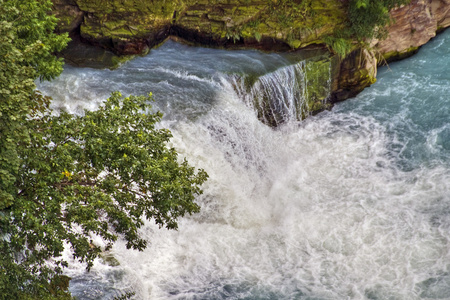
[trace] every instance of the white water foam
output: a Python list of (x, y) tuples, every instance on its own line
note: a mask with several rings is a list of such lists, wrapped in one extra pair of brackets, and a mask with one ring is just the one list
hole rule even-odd
[[(428, 295), (437, 296), (450, 292), (449, 263), (450, 221), (439, 212), (450, 209), (449, 170), (444, 168), (420, 169), (409, 172), (400, 171), (388, 154), (385, 129), (372, 118), (349, 114), (328, 113), (310, 119), (300, 125), (292, 124), (274, 132), (256, 120), (252, 111), (241, 104), (229, 90), (219, 95), (220, 104), (197, 122), (172, 124), (174, 146), (194, 165), (204, 168), (211, 175), (200, 203), (203, 209), (199, 214), (180, 220), (180, 231), (172, 232), (158, 229), (154, 224), (148, 224), (142, 233), (150, 242), (150, 247), (143, 252), (129, 251), (121, 241), (111, 252), (122, 264), (117, 268), (126, 274), (126, 281), (137, 293), (136, 299), (391, 299), (421, 299)], [(99, 267), (98, 273), (104, 273), (103, 267)]]
[[(136, 290), (135, 299), (397, 299), (450, 299), (450, 171), (448, 162), (440, 163), (445, 154), (432, 156), (405, 169), (402, 164), (407, 157), (421, 158), (414, 152), (426, 148), (431, 152), (448, 151), (449, 130), (447, 125), (430, 130), (424, 144), (411, 147), (410, 143), (423, 140), (404, 133), (427, 132), (419, 117), (412, 119), (415, 100), (424, 99), (408, 93), (423, 80), (407, 72), (398, 77), (404, 82), (393, 82), (390, 88), (373, 92), (386, 99), (383, 108), (366, 110), (373, 101), (369, 92), (365, 103), (350, 111), (339, 109), (312, 117), (301, 123), (290, 121), (275, 131), (258, 121), (254, 111), (244, 104), (231, 86), (223, 83), (211, 103), (193, 119), (165, 118), (162, 125), (170, 128), (174, 135), (173, 147), (194, 166), (203, 168), (211, 175), (204, 187), (205, 194), (198, 199), (201, 209), (199, 214), (180, 219), (178, 231), (166, 231), (149, 222), (141, 232), (151, 245), (143, 252), (127, 250), (122, 240), (109, 253), (120, 262), (120, 266), (111, 266), (99, 259), (90, 273), (84, 272), (83, 266), (73, 263), (66, 273), (72, 277), (71, 290), (80, 299), (108, 299), (122, 291)], [(99, 103), (103, 92), (89, 90), (90, 83), (76, 77), (64, 84), (65, 77), (51, 89), (62, 96), (54, 104), (73, 101), (81, 106)], [(188, 102), (186, 109), (196, 110), (210, 94), (205, 93), (196, 101)], [(66, 99), (64, 95), (74, 86), (86, 88), (86, 95), (76, 93)], [(172, 110), (180, 109), (179, 98), (170, 103)], [(212, 83), (197, 80), (201, 85)], [(192, 73), (177, 73), (182, 77)], [(438, 163), (427, 163), (431, 159)]]

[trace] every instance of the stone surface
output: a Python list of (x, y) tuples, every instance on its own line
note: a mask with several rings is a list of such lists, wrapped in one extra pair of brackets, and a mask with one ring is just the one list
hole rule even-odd
[(206, 45), (237, 48), (243, 47), (282, 51), (301, 48), (313, 44), (322, 44), (324, 36), (332, 34), (336, 26), (345, 20), (345, 10), (341, 1), (329, 0), (295, 1), (291, 2), (262, 0), (178, 0), (174, 1), (158, 0), (147, 1), (131, 0), (55, 0), (55, 13), (61, 18), (60, 31), (73, 31), (78, 24), (81, 36), (84, 40), (111, 50), (118, 54), (138, 54), (161, 42), (170, 34), (178, 36), (190, 42)]
[(450, 26), (450, 0), (435, 0), (431, 2), (431, 12), (435, 19), (437, 23), (437, 26), (438, 30), (443, 29)]
[(74, 0), (53, 0), (53, 11), (56, 16), (59, 20), (58, 22), (57, 29), (60, 32), (67, 32), (72, 33), (79, 29), (83, 21), (84, 12), (80, 10), (77, 4)]
[(167, 1), (159, 0), (149, 1), (127, 0), (115, 0), (111, 1), (97, 0), (73, 0), (76, 1), (81, 10), (85, 12), (84, 21), (80, 27), (80, 32), (82, 39), (96, 45), (101, 46), (121, 55), (140, 54), (145, 53), (150, 48), (162, 42), (168, 36), (172, 20), (173, 13), (176, 7), (177, 1)]
[(375, 48), (383, 55), (385, 59), (389, 60), (393, 58), (400, 57), (416, 50), (420, 46), (428, 42), (431, 38), (435, 36), (437, 29), (437, 23), (431, 10), (431, 3), (427, 0), (413, 0), (410, 5), (408, 5), (392, 10), (391, 15), (393, 22), (388, 28), (388, 36), (386, 39), (379, 41), (375, 44)]
[(204, 44), (226, 47), (248, 47), (269, 50), (286, 50), (295, 49), (317, 43), (322, 43), (322, 37), (333, 32), (335, 25), (342, 22), (344, 13), (342, 4), (334, 0), (319, 0), (311, 1), (308, 5), (292, 4), (283, 4), (277, 1), (235, 1), (237, 0), (223, 1), (205, 0), (207, 1), (186, 1), (186, 6), (184, 10), (177, 12), (177, 17), (174, 22), (173, 33), (186, 39)]
[[(410, 4), (405, 6), (400, 7), (391, 11), (391, 16), (393, 20), (392, 24), (387, 27), (388, 31), (388, 37), (382, 41), (374, 40), (371, 45), (387, 60), (391, 60), (403, 58), (416, 52), (418, 48), (426, 43), (437, 34), (435, 32), (450, 26), (450, 0), (412, 0)], [(384, 61), (380, 60), (381, 64)]]
[(355, 96), (366, 87), (371, 85), (376, 81), (377, 69), (377, 60), (374, 53), (369, 51), (366, 49), (357, 49), (349, 54), (337, 67), (336, 75), (333, 78), (333, 91), (331, 99), (332, 102), (341, 101)]

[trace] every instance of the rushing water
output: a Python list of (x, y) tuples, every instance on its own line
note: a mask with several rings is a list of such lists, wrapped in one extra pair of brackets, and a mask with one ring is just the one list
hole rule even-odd
[(154, 92), (155, 107), (166, 114), (162, 124), (175, 134), (172, 142), (182, 157), (187, 157), (190, 163), (207, 171), (211, 177), (204, 187), (205, 194), (198, 200), (202, 209), (200, 213), (180, 220), (178, 231), (166, 231), (149, 222), (141, 232), (151, 243), (144, 252), (128, 250), (120, 240), (110, 253), (120, 264), (110, 264), (100, 259), (90, 273), (86, 273), (83, 266), (75, 263), (66, 271), (72, 277), (71, 292), (80, 299), (110, 299), (124, 292), (134, 290), (136, 299), (450, 299), (450, 72), (450, 32), (447, 31), (422, 48), (417, 55), (379, 70), (378, 82), (355, 98), (336, 105), (334, 109), (300, 122), (290, 121), (275, 131), (257, 120), (255, 112), (244, 103), (227, 79), (230, 74), (266, 74), (291, 63), (289, 57), (252, 51), (227, 51), (189, 47), (169, 42), (144, 57), (131, 60), (115, 71), (67, 67), (61, 77), (50, 83), (40, 84), (40, 89), (53, 96), (55, 109), (64, 108), (76, 113), (82, 108), (94, 109), (113, 90), (136, 94)]

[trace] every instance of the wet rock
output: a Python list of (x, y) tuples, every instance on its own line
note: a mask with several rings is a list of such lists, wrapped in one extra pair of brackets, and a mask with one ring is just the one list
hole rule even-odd
[(377, 60), (374, 53), (369, 51), (366, 49), (357, 49), (348, 55), (338, 66), (337, 76), (333, 77), (334, 81), (333, 85), (332, 102), (341, 101), (355, 96), (366, 87), (371, 85), (376, 81), (377, 67)]
[(74, 0), (53, 0), (53, 11), (56, 16), (58, 20), (57, 28), (58, 32), (67, 32), (72, 33), (77, 31), (83, 22), (84, 12), (80, 10), (77, 4)]

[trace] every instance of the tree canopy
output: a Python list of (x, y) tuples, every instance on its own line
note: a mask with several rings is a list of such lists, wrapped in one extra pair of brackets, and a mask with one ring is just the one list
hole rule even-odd
[(176, 150), (167, 146), (171, 133), (165, 129), (157, 129), (155, 125), (161, 120), (161, 113), (151, 111), (151, 96), (123, 96), (116, 91), (97, 111), (87, 111), (80, 117), (62, 111), (56, 114), (49, 109), (50, 99), (35, 90), (35, 79), (48, 80), (54, 78), (62, 71), (62, 61), (53, 55), (67, 44), (68, 36), (54, 34), (56, 19), (48, 14), (52, 2), (45, 0), (0, 0), (0, 299), (69, 299), (68, 280), (62, 272), (67, 263), (60, 257), (65, 247), (70, 247), (75, 258), (91, 267), (94, 259), (104, 250), (90, 240), (94, 236), (101, 236), (109, 248), (119, 237), (125, 239), (129, 248), (142, 250), (148, 242), (141, 238), (138, 231), (145, 219), (153, 220), (162, 227), (176, 230), (178, 217), (199, 211), (199, 207), (195, 202), (195, 197), (203, 192), (200, 187), (208, 175), (202, 170), (197, 171), (186, 162), (179, 159)]
[(28, 137), (28, 131), (23, 121), (35, 105), (32, 95), (35, 88), (34, 80), (38, 78), (49, 79), (56, 77), (62, 70), (62, 62), (52, 54), (63, 49), (68, 41), (67, 35), (57, 35), (53, 33), (56, 22), (55, 18), (47, 14), (51, 6), (51, 1), (9, 0), (0, 0), (0, 96), (1, 100), (0, 111), (0, 210), (12, 204), (14, 192), (14, 183), (17, 176), (20, 163), (16, 150), (17, 145), (11, 141), (21, 140), (26, 141)]

